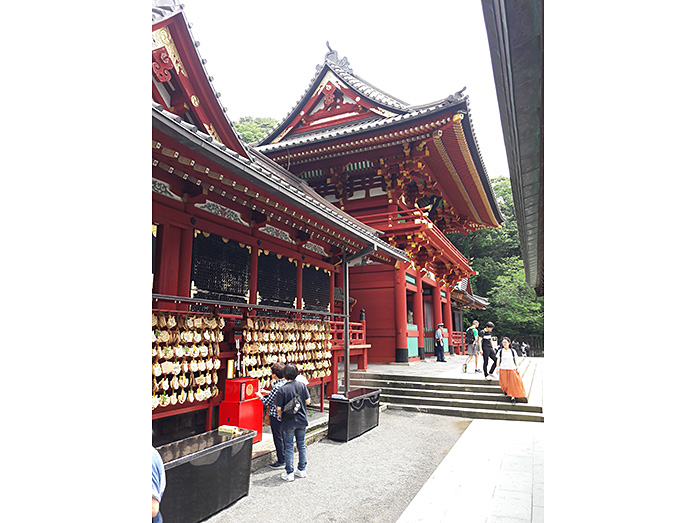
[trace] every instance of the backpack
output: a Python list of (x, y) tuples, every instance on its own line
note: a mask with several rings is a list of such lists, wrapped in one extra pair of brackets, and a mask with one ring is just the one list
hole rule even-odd
[(473, 327), (469, 327), (466, 332), (465, 337), (465, 343), (469, 345), (470, 344), (474, 343), (475, 339), (475, 337), (473, 333)]
[(283, 407), (282, 410), (282, 415), (293, 416), (301, 409), (301, 403), (297, 389), (294, 395)]

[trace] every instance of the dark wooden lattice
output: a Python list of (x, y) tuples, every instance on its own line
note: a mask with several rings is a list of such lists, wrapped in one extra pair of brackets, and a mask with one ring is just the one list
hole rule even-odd
[(279, 306), (277, 307), (291, 308), (295, 307), (294, 303), (296, 296), (297, 269), (296, 265), (287, 258), (283, 257), (279, 258), (273, 253), (266, 255), (262, 253), (259, 257), (257, 287), (258, 285), (258, 292), (261, 297), (260, 305)]
[(327, 311), (330, 298), (330, 284), (331, 280), (330, 275), (323, 270), (318, 270), (311, 266), (303, 268), (302, 275), (303, 284), (302, 293), (305, 305), (304, 309), (308, 310), (323, 311)]
[(222, 237), (212, 234), (207, 237), (203, 234), (197, 234), (194, 239), (193, 244), (191, 278), (196, 288), (196, 294), (191, 297), (206, 299), (241, 302), (246, 302), (249, 289), (250, 267), (250, 254), (248, 249), (233, 241), (224, 242)]

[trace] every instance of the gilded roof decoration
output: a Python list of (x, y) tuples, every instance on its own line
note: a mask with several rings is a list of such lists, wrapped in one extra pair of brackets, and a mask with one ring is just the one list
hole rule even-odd
[(166, 26), (152, 32), (152, 51), (161, 47), (165, 47), (174, 65), (176, 72), (183, 75), (188, 78), (188, 76), (173, 40), (168, 27)]

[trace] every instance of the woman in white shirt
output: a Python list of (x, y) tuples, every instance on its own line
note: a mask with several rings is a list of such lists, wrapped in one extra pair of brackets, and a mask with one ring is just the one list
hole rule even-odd
[(499, 352), (498, 356), (499, 382), (502, 390), (507, 396), (511, 398), (511, 402), (515, 404), (517, 398), (525, 398), (526, 396), (522, 379), (517, 369), (517, 364), (515, 352), (510, 346), (510, 340), (507, 336), (502, 339), (502, 348)]

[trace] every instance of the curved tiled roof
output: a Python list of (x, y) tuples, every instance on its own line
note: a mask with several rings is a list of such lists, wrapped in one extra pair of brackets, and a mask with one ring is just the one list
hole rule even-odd
[(207, 60), (201, 56), (199, 49), (199, 42), (195, 39), (191, 29), (194, 23), (189, 22), (184, 11), (184, 5), (177, 0), (152, 0), (152, 25), (168, 19), (180, 13), (184, 21), (184, 25), (194, 46), (195, 52), (209, 86), (215, 97), (217, 103), (228, 125), (245, 153), (249, 154), (249, 149), (245, 142), (241, 139), (227, 113), (227, 107), (223, 106), (221, 99), (221, 93), (215, 89), (213, 82), (214, 78), (208, 71), (206, 66)]
[(242, 171), (263, 189), (282, 194), (287, 202), (306, 208), (324, 222), (365, 243), (374, 245), (377, 249), (398, 260), (408, 261), (407, 256), (403, 251), (392, 246), (377, 237), (380, 232), (364, 224), (340, 210), (318, 194), (304, 182), (250, 147), (252, 159), (248, 159), (214, 139), (177, 115), (166, 110), (159, 104), (152, 102), (153, 123), (166, 121), (170, 123), (168, 127), (174, 129), (178, 136), (190, 143), (186, 146), (201, 148), (209, 153), (213, 153), (229, 168)]
[(318, 84), (329, 70), (331, 72), (365, 98), (379, 106), (392, 112), (403, 113), (408, 112), (411, 106), (405, 102), (381, 90), (354, 74), (346, 58), (339, 60), (336, 52), (331, 50), (325, 56), (324, 62), (316, 67), (316, 71), (307, 88), (293, 107), (265, 137), (253, 144), (259, 146), (267, 144), (283, 129), (288, 125), (302, 107), (312, 95)]
[(450, 106), (463, 102), (467, 97), (446, 99), (433, 105), (423, 106), (395, 116), (387, 118), (376, 117), (369, 120), (362, 120), (348, 124), (296, 135), (281, 142), (257, 146), (258, 150), (267, 153), (295, 146), (304, 145), (340, 137), (346, 135), (370, 131), (399, 124), (431, 114)]
[(182, 11), (183, 5), (178, 2), (178, 0), (152, 0), (152, 24), (160, 22), (169, 18)]

